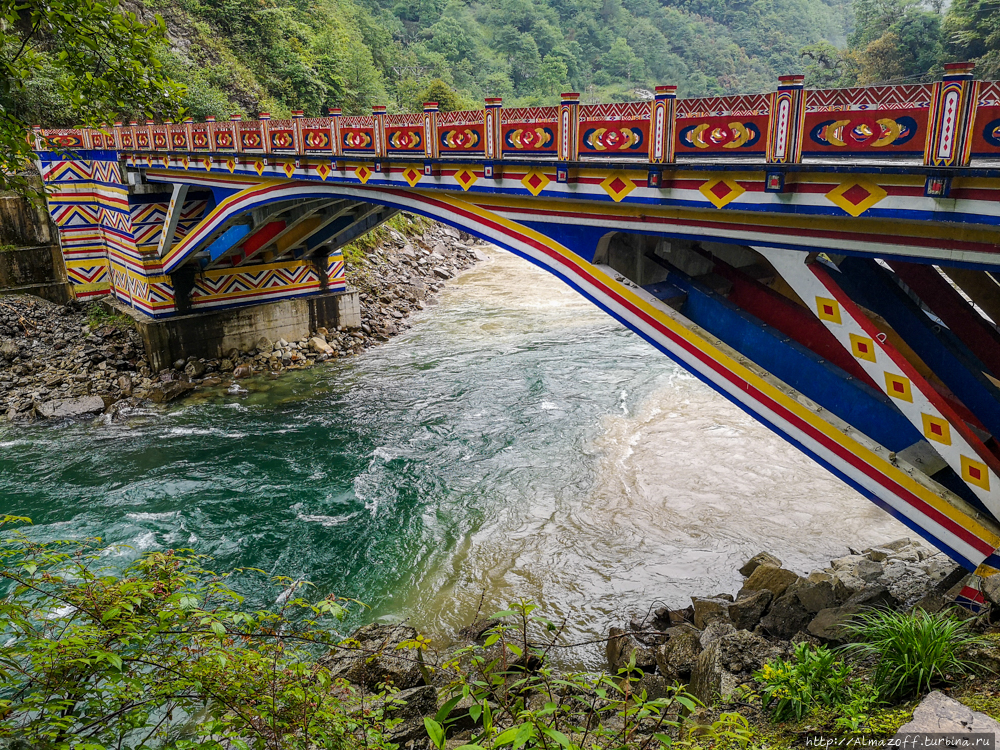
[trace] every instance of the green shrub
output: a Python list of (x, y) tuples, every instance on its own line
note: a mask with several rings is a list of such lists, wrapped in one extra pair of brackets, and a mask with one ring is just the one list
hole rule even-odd
[[(361, 711), (357, 690), (335, 676), (317, 657), (331, 648), (360, 648), (348, 642), (341, 644), (331, 626), (346, 614), (348, 601), (331, 596), (314, 603), (297, 596), (302, 584), (283, 577), (270, 580), (282, 593), (274, 610), (251, 611), (241, 607), (242, 598), (230, 585), (231, 577), (205, 571), (206, 558), (187, 549), (146, 553), (119, 571), (109, 567), (112, 555), (96, 541), (38, 543), (19, 531), (11, 533), (2, 527), (25, 522), (29, 519), (0, 516), (0, 745), (66, 750), (181, 748), (196, 750), (389, 750), (386, 732), (397, 719), (384, 719), (384, 703), (368, 700)], [(237, 571), (241, 575), (259, 576), (261, 571)]]
[(965, 674), (973, 669), (974, 663), (960, 656), (964, 650), (982, 641), (981, 637), (968, 633), (967, 624), (945, 614), (929, 614), (919, 609), (910, 613), (874, 610), (860, 615), (844, 629), (856, 641), (845, 648), (848, 652), (863, 656), (874, 656), (878, 658), (874, 683), (879, 686), (881, 697), (888, 699), (906, 698), (930, 689), (933, 683), (946, 682), (951, 675)]
[(807, 643), (798, 643), (790, 660), (777, 660), (766, 665), (753, 676), (763, 687), (762, 702), (765, 708), (769, 708), (774, 719), (780, 721), (793, 718), (800, 721), (815, 705), (831, 706), (844, 700), (849, 696), (846, 683), (851, 669), (837, 658), (836, 654), (824, 646), (815, 648)]

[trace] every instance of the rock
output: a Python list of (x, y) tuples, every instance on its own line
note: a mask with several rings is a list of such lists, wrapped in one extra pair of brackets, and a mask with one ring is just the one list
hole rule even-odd
[(185, 374), (191, 377), (202, 377), (207, 369), (205, 364), (197, 360), (189, 361), (184, 369)]
[(403, 625), (383, 625), (373, 623), (357, 629), (345, 643), (345, 647), (335, 649), (321, 659), (334, 678), (343, 678), (354, 684), (363, 686), (372, 691), (378, 690), (378, 684), (390, 684), (401, 690), (416, 687), (423, 684), (423, 677), (418, 664), (415, 650), (397, 648), (405, 641), (412, 640), (418, 634), (414, 628)]
[(627, 666), (634, 653), (635, 656), (635, 666), (643, 672), (651, 672), (655, 670), (656, 664), (656, 655), (653, 649), (644, 645), (620, 628), (612, 627), (609, 631), (609, 639), (607, 643), (606, 650), (610, 671), (615, 674), (621, 669)]
[(252, 366), (248, 363), (243, 363), (234, 368), (233, 373), (233, 377), (237, 379), (243, 379), (252, 376), (253, 372)]
[(742, 630), (722, 637), (699, 655), (692, 673), (689, 691), (706, 705), (710, 705), (718, 695), (727, 696), (741, 683), (752, 678), (752, 672), (759, 669), (767, 662), (782, 655), (784, 650), (771, 644), (761, 636)]
[(993, 738), (1000, 737), (1000, 723), (983, 713), (974, 711), (955, 700), (946, 696), (937, 690), (927, 695), (915, 709), (912, 721), (900, 727), (896, 737), (906, 733), (939, 733), (963, 735), (977, 733), (987, 734)]
[(645, 691), (646, 695), (646, 700), (650, 701), (667, 697), (670, 693), (671, 683), (663, 675), (648, 673), (644, 673), (639, 681), (631, 683), (631, 691), (634, 696)]
[(728, 609), (730, 602), (724, 599), (719, 598), (699, 597), (692, 597), (692, 603), (694, 610), (694, 623), (695, 627), (702, 630), (711, 622), (716, 619), (729, 620)]
[(767, 590), (771, 592), (775, 598), (780, 597), (792, 583), (796, 582), (800, 578), (796, 573), (782, 568), (769, 565), (759, 565), (744, 583), (743, 589), (748, 591)]
[(750, 576), (760, 565), (769, 565), (773, 567), (780, 568), (782, 564), (781, 560), (767, 552), (760, 552), (749, 560), (739, 569), (739, 573), (745, 578)]
[(982, 578), (981, 585), (981, 590), (987, 600), (996, 606), (1000, 606), (1000, 574), (994, 574), (994, 575)]
[(699, 642), (702, 649), (708, 648), (712, 644), (724, 636), (736, 632), (736, 628), (730, 622), (716, 619), (709, 624), (701, 634), (699, 638)]
[(117, 383), (120, 391), (123, 397), (131, 397), (133, 390), (133, 383), (132, 378), (126, 375), (122, 375), (118, 379)]
[(731, 621), (737, 629), (752, 630), (759, 623), (774, 595), (767, 588), (757, 591), (747, 592), (728, 607), (728, 614)]
[(875, 607), (886, 608), (893, 608), (898, 603), (884, 586), (875, 586), (857, 593), (846, 600), (842, 606), (824, 609), (817, 613), (807, 628), (808, 633), (822, 640), (833, 643), (841, 643), (846, 642), (848, 635), (843, 628), (856, 614), (866, 609)]
[(786, 595), (794, 593), (801, 605), (810, 613), (815, 614), (821, 610), (839, 605), (844, 600), (836, 593), (833, 575), (825, 574), (825, 578), (818, 576), (807, 579), (801, 579), (787, 589)]
[(435, 275), (441, 278), (446, 280), (452, 278), (453, 274), (445, 268), (441, 266), (437, 266), (432, 269)]
[(81, 417), (102, 412), (105, 408), (104, 400), (99, 396), (84, 396), (79, 398), (59, 399), (45, 402), (36, 408), (40, 416), (50, 419)]
[(309, 339), (308, 344), (309, 350), (318, 354), (332, 355), (334, 353), (334, 349), (323, 339), (317, 336)]
[(766, 615), (760, 621), (761, 627), (771, 636), (785, 640), (789, 639), (797, 633), (807, 627), (813, 618), (813, 614), (804, 607), (790, 587), (786, 593), (774, 601)]
[(628, 642), (629, 637), (624, 629), (613, 626), (609, 630), (608, 639), (606, 643), (606, 657), (609, 668), (612, 672), (617, 672), (618, 666), (622, 659), (622, 654)]
[(256, 341), (255, 345), (256, 351), (265, 353), (273, 350), (274, 346), (273, 342), (267, 336), (262, 336)]
[(19, 347), (15, 341), (11, 340), (5, 340), (0, 346), (0, 355), (8, 359), (13, 359), (17, 357), (19, 353)]
[(884, 548), (871, 548), (864, 551), (864, 554), (872, 560), (876, 562), (881, 562), (886, 560), (893, 552)]
[(403, 690), (391, 696), (385, 703), (386, 714), (394, 718), (399, 718), (405, 721), (429, 715), (433, 716), (437, 712), (438, 704), (437, 690), (434, 686), (424, 685)]
[(669, 679), (675, 679), (685, 681), (689, 679), (698, 657), (702, 650), (701, 644), (697, 632), (684, 631), (671, 637), (666, 644), (658, 647), (655, 652), (657, 668), (662, 675)]
[(186, 365), (186, 360), (182, 359), (177, 359), (173, 364), (174, 369), (179, 371), (183, 371)]
[(188, 381), (170, 381), (164, 383), (156, 384), (150, 389), (149, 398), (156, 403), (167, 403), (175, 400), (185, 395), (196, 387)]
[(223, 358), (220, 363), (220, 372), (232, 372), (235, 368), (232, 360), (228, 358)]
[(471, 624), (460, 629), (458, 633), (459, 637), (468, 641), (480, 641), (485, 639), (487, 632), (503, 623), (499, 619), (481, 618)]

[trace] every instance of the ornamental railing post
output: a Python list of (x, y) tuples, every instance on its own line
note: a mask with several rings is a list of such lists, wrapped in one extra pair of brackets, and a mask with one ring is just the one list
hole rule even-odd
[(304, 116), (303, 110), (293, 110), (291, 113), (292, 119), (293, 141), (293, 151), (297, 154), (303, 154), (302, 124), (302, 120)]
[(430, 159), (437, 159), (439, 154), (437, 126), (438, 128), (438, 120), (439, 106), (437, 102), (425, 102), (423, 109), (424, 146), (425, 158)]
[(650, 163), (658, 164), (671, 163), (675, 161), (676, 85), (663, 85), (655, 87), (655, 96), (651, 103), (649, 134), (649, 147), (648, 154)]
[(385, 123), (386, 105), (373, 105), (372, 112), (374, 120), (373, 135), (373, 144), (376, 158), (383, 158), (386, 156), (385, 133)]
[(123, 124), (120, 120), (113, 123), (114, 140), (115, 146), (116, 151), (122, 151), (122, 142), (121, 135)]
[(240, 130), (242, 117), (241, 114), (232, 114), (230, 117), (230, 126), (232, 131), (233, 143), (233, 150), (238, 153), (242, 152), (242, 147)]
[(342, 155), (341, 128), (341, 122), (342, 110), (339, 108), (331, 108), (327, 109), (330, 119), (330, 133), (332, 149), (332, 155), (336, 157)]
[(151, 152), (156, 151), (155, 139), (153, 129), (154, 119), (146, 119), (145, 124), (145, 128), (148, 139), (148, 151)]
[(215, 124), (216, 120), (215, 116), (209, 115), (205, 117), (206, 131), (206, 135), (208, 143), (208, 148), (209, 152), (216, 152), (215, 131), (216, 126)]
[(558, 157), (561, 162), (578, 161), (579, 155), (578, 135), (579, 119), (579, 104), (580, 94), (576, 92), (561, 93), (561, 99), (558, 124)]
[(502, 98), (498, 97), (485, 98), (484, 119), (485, 157), (489, 160), (499, 160), (503, 158), (503, 151), (501, 133), (502, 107)]
[(967, 166), (970, 162), (972, 137), (978, 101), (979, 82), (973, 79), (974, 62), (946, 63), (943, 80), (933, 85), (924, 152), (924, 165), (940, 167)]
[(770, 164), (782, 164), (799, 163), (801, 159), (805, 113), (804, 75), (786, 75), (779, 77), (778, 90), (770, 95), (770, 102), (767, 140), (766, 145), (766, 161)]
[(269, 135), (269, 125), (270, 115), (266, 112), (260, 112), (259, 117), (260, 131), (263, 150), (265, 154), (271, 153), (271, 145)]
[(193, 140), (193, 127), (194, 119), (191, 117), (187, 117), (184, 121), (186, 151), (191, 153), (194, 149)]

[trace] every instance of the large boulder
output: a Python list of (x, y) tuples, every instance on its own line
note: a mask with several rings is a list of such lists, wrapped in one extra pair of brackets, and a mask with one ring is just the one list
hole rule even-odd
[(845, 643), (848, 637), (843, 627), (859, 613), (867, 609), (874, 608), (890, 609), (896, 607), (898, 603), (885, 586), (872, 586), (857, 593), (850, 597), (840, 606), (823, 609), (807, 625), (807, 632), (820, 640), (832, 643)]
[(808, 578), (800, 580), (788, 588), (787, 593), (793, 593), (806, 610), (814, 614), (821, 610), (841, 604), (848, 597), (846, 589), (841, 582), (832, 575), (814, 571)]
[(760, 621), (772, 600), (773, 595), (767, 588), (757, 591), (746, 591), (733, 603), (728, 606), (729, 619), (737, 629), (748, 630), (753, 630)]
[(743, 591), (752, 591), (769, 590), (775, 598), (782, 596), (788, 587), (800, 579), (797, 574), (788, 570), (770, 565), (759, 565), (743, 584)]
[(739, 573), (745, 578), (749, 577), (756, 569), (762, 565), (768, 565), (774, 567), (781, 568), (782, 561), (770, 553), (764, 552), (760, 552), (749, 560), (739, 569)]
[(688, 630), (683, 630), (679, 633), (671, 636), (667, 643), (657, 648), (655, 652), (658, 671), (666, 678), (672, 680), (688, 681), (702, 648), (698, 634)]
[(795, 593), (790, 589), (784, 595), (776, 599), (771, 605), (767, 613), (760, 621), (760, 626), (770, 635), (777, 638), (786, 640), (791, 638), (800, 631), (805, 629), (813, 618), (813, 614), (804, 607)]
[(398, 689), (403, 690), (420, 686), (424, 681), (415, 650), (400, 647), (403, 642), (414, 639), (418, 633), (414, 628), (403, 625), (382, 625), (373, 623), (357, 629), (341, 648), (335, 648), (321, 660), (335, 678), (341, 678), (375, 692), (380, 684), (390, 684)]
[(187, 381), (175, 380), (159, 383), (151, 388), (149, 394), (150, 399), (157, 403), (167, 403), (175, 400), (187, 394), (191, 391), (195, 389), (195, 385)]
[(42, 403), (37, 409), (38, 413), (45, 418), (52, 419), (84, 417), (102, 412), (105, 408), (104, 400), (99, 396), (94, 395), (73, 398), (53, 400)]
[(718, 619), (729, 620), (728, 609), (731, 603), (729, 600), (719, 597), (692, 597), (692, 602), (694, 613), (693, 621), (696, 628), (703, 629), (711, 622)]
[(912, 721), (900, 727), (896, 737), (907, 733), (963, 735), (972, 734), (985, 734), (995, 738), (1000, 736), (1000, 723), (985, 714), (973, 711), (966, 706), (938, 691), (934, 691), (925, 697), (914, 711)]
[(609, 636), (606, 648), (606, 654), (610, 671), (615, 674), (621, 669), (627, 666), (634, 653), (635, 659), (635, 666), (644, 672), (654, 672), (656, 665), (656, 657), (655, 650), (639, 642), (630, 634), (620, 628), (612, 627), (609, 631)]
[(787, 650), (770, 643), (761, 636), (742, 630), (722, 637), (701, 653), (692, 672), (689, 691), (705, 704), (710, 705), (717, 696), (729, 696), (738, 685), (752, 679), (752, 674), (766, 663), (787, 654)]
[(736, 628), (728, 621), (719, 619), (711, 622), (700, 635), (699, 640), (702, 649), (708, 648), (712, 644), (724, 636), (736, 632)]

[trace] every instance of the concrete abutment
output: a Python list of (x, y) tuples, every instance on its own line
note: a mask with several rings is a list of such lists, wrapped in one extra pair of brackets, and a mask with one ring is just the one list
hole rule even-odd
[(261, 337), (277, 340), (282, 338), (293, 341), (307, 337), (320, 326), (331, 330), (359, 328), (361, 324), (360, 302), (357, 291), (346, 291), (277, 301), (257, 305), (213, 311), (209, 311), (157, 320), (110, 298), (102, 300), (110, 310), (130, 316), (135, 322), (144, 344), (148, 361), (153, 372), (172, 367), (173, 362), (193, 356), (201, 358), (222, 358), (229, 349), (253, 350)]

